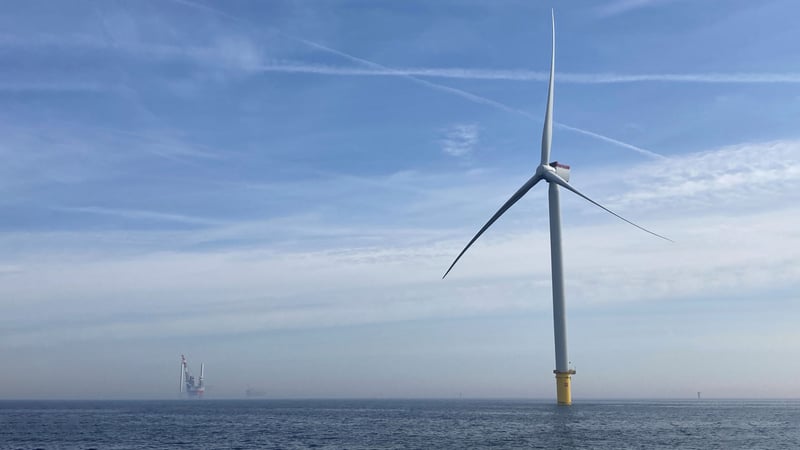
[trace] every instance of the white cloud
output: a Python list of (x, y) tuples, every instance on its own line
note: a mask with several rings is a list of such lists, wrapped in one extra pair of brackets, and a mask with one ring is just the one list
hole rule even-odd
[[(15, 324), (2, 332), (4, 346), (35, 346), (51, 340), (98, 339), (110, 333), (120, 339), (153, 336), (224, 334), (283, 328), (300, 328), (511, 313), (534, 310), (549, 314), (549, 265), (546, 224), (537, 218), (534, 232), (530, 221), (517, 223), (519, 208), (514, 209), (471, 249), (445, 281), (439, 277), (475, 230), (465, 227), (463, 214), (453, 214), (452, 222), (459, 230), (420, 230), (403, 234), (389, 228), (357, 226), (323, 239), (328, 250), (287, 250), (274, 243), (253, 243), (246, 248), (187, 251), (159, 250), (159, 244), (128, 255), (115, 252), (116, 239), (138, 239), (135, 233), (84, 232), (58, 237), (29, 232), (24, 246), (18, 237), (6, 234), (0, 242), (4, 255), (0, 299), (5, 321)], [(751, 297), (767, 301), (797, 290), (800, 277), (800, 237), (795, 224), (800, 222), (798, 141), (783, 141), (728, 147), (671, 160), (646, 163), (624, 170), (626, 186), (597, 183), (583, 190), (603, 203), (608, 197), (619, 212), (678, 241), (671, 245), (634, 229), (577, 198), (564, 194), (564, 245), (569, 308), (612, 308), (614, 304)], [(252, 236), (259, 224), (240, 228), (229, 226), (161, 234), (162, 248), (169, 248), (169, 242), (237, 235)], [(309, 231), (296, 221), (284, 221), (263, 232), (270, 235), (282, 226), (288, 239), (302, 239)], [(471, 194), (470, 201), (482, 204), (494, 198), (496, 189), (483, 187)], [(450, 201), (448, 197), (426, 198), (429, 207), (449, 211)], [(350, 233), (379, 236), (374, 245), (342, 238)], [(64, 242), (89, 244), (84, 251), (65, 251)], [(394, 206), (413, 209), (416, 198)], [(544, 198), (540, 196), (539, 214), (545, 214)], [(469, 218), (477, 227), (485, 216)], [(773, 180), (786, 189), (775, 189)]]
[(800, 199), (800, 141), (787, 140), (755, 144), (751, 143), (735, 145), (709, 151), (673, 157), (658, 163), (645, 164), (622, 174), (631, 189), (614, 197), (612, 204), (624, 207), (634, 207), (638, 210), (645, 209), (686, 209), (730, 207), (733, 211), (746, 208), (769, 208), (777, 203)]
[(462, 157), (472, 153), (479, 140), (479, 127), (475, 124), (454, 124), (443, 130), (444, 137), (439, 141), (442, 146), (442, 151), (449, 155), (457, 157)]

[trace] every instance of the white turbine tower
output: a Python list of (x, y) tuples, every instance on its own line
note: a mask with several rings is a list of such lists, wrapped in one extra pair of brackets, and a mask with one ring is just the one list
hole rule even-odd
[(554, 80), (555, 48), (555, 32), (554, 15), (551, 11), (552, 29), (552, 49), (549, 85), (544, 125), (542, 137), (541, 161), (534, 174), (489, 220), (476, 234), (456, 258), (442, 278), (444, 278), (473, 243), (503, 214), (541, 180), (549, 182), (549, 208), (552, 286), (555, 347), (557, 394), (558, 404), (571, 405), (571, 375), (576, 372), (568, 367), (566, 328), (565, 300), (563, 276), (559, 195), (558, 186), (563, 187), (622, 220), (650, 234), (669, 241), (670, 239), (650, 231), (624, 218), (588, 197), (569, 184), (569, 166), (554, 162), (548, 163), (551, 148)]

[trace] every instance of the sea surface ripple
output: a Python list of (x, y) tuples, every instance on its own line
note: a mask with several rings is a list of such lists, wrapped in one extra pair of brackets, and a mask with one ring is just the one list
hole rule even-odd
[(535, 448), (638, 449), (647, 448), (722, 449), (744, 448), (751, 449), (800, 448), (800, 401), (604, 401), (578, 402), (570, 407), (559, 407), (547, 401), (497, 400), (189, 400), (183, 401), (0, 401), (0, 449), (164, 449), (180, 448), (279, 449), (432, 449), (455, 448)]

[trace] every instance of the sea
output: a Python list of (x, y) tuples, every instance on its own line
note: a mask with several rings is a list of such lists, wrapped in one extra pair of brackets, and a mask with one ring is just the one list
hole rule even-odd
[(162, 401), (0, 401), (0, 449), (424, 449), (514, 448), (579, 449), (800, 449), (800, 401), (687, 400), (681, 401), (580, 401), (568, 407), (554, 405), (552, 401), (504, 400), (204, 400)]

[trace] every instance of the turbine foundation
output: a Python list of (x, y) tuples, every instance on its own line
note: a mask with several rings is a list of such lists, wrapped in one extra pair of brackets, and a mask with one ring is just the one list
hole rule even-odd
[(571, 388), (571, 375), (576, 374), (575, 370), (571, 369), (565, 372), (554, 371), (556, 377), (557, 389), (557, 401), (559, 405), (572, 405)]

